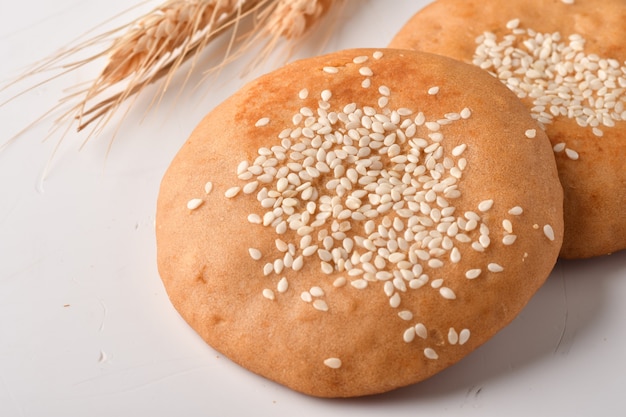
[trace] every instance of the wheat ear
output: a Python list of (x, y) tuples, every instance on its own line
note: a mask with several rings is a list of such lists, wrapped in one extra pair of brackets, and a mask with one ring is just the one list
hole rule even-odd
[[(61, 71), (49, 79), (54, 79), (76, 70), (98, 59), (107, 57), (107, 61), (99, 75), (90, 85), (65, 96), (46, 115), (62, 108), (66, 109), (54, 122), (56, 129), (63, 125), (75, 125), (78, 132), (90, 125), (93, 134), (105, 127), (122, 105), (149, 85), (159, 80), (164, 80), (151, 103), (159, 102), (172, 79), (184, 62), (192, 58), (191, 72), (195, 67), (199, 53), (213, 40), (227, 31), (233, 32), (219, 64), (203, 69), (208, 73), (220, 69), (225, 65), (239, 58), (259, 40), (269, 40), (258, 56), (266, 56), (276, 48), (281, 38), (291, 42), (299, 38), (312, 27), (314, 23), (326, 13), (332, 4), (344, 0), (167, 0), (153, 10), (131, 22), (106, 33), (93, 37), (64, 52), (50, 58), (29, 72), (25, 76), (56, 69)], [(108, 40), (109, 46), (85, 59), (67, 62), (75, 54)], [(252, 28), (242, 34), (239, 29), (243, 22), (253, 20)], [(36, 84), (25, 91), (40, 86)]]

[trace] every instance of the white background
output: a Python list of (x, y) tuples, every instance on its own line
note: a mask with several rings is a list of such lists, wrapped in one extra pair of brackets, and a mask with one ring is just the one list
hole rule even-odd
[[(171, 159), (202, 117), (247, 80), (278, 64), (272, 61), (243, 80), (237, 76), (243, 64), (231, 65), (218, 77), (177, 98), (176, 91), (168, 93), (159, 107), (146, 114), (142, 111), (149, 99), (141, 98), (122, 124), (114, 123), (80, 148), (86, 137), (73, 132), (44, 139), (53, 121), (47, 120), (32, 127), (0, 152), (0, 416), (227, 416), (231, 415), (280, 416), (460, 416), (626, 416), (624, 393), (626, 386), (626, 251), (594, 260), (559, 262), (544, 287), (510, 326), (455, 366), (422, 383), (379, 396), (345, 400), (324, 400), (303, 396), (243, 370), (204, 344), (183, 322), (168, 301), (156, 269), (154, 214), (159, 182)], [(46, 57), (106, 19), (126, 10), (133, 2), (118, 0), (29, 0), (4, 5), (0, 14), (0, 80), (4, 83), (18, 76), (27, 66)], [(428, 1), (351, 0), (322, 50), (318, 47), (321, 35), (302, 46), (297, 57), (352, 47), (384, 47), (405, 21)], [(0, 108), (0, 144), (4, 142), (56, 103), (66, 89), (95, 78), (99, 66), (85, 68), (37, 88)], [(28, 81), (0, 92), (1, 102), (26, 88)], [(152, 1), (115, 22), (128, 21), (159, 2)]]

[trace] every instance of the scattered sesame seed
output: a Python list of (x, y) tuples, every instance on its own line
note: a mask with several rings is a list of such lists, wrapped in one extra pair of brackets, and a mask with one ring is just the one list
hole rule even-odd
[(256, 128), (257, 127), (261, 127), (265, 126), (269, 124), (270, 120), (268, 117), (264, 117), (260, 119), (255, 123)]
[(313, 306), (316, 310), (325, 312), (329, 310), (329, 308), (327, 304), (324, 300), (320, 299), (315, 299), (313, 302)]
[(482, 272), (481, 269), (471, 269), (467, 271), (466, 271), (465, 275), (467, 279), (474, 279), (478, 277), (481, 273)]
[(579, 154), (575, 151), (571, 149), (567, 148), (566, 147), (565, 152), (566, 155), (569, 159), (574, 160), (578, 160), (579, 158)]
[(264, 297), (269, 300), (274, 300), (275, 298), (274, 292), (270, 289), (264, 289), (262, 292), (263, 297)]
[(484, 212), (485, 212), (491, 209), (493, 205), (494, 201), (491, 199), (487, 200), (485, 200), (480, 202), (478, 206), (479, 211)]
[(289, 286), (288, 282), (286, 277), (282, 277), (280, 281), (278, 282), (277, 287), (277, 291), (280, 293), (284, 293), (288, 290)]
[(370, 88), (371, 86), (371, 79), (369, 78), (365, 78), (362, 82), (361, 84), (362, 88)]
[(532, 139), (536, 137), (536, 129), (529, 129), (525, 131), (525, 136), (528, 138)]
[(347, 283), (347, 281), (345, 277), (338, 277), (333, 281), (333, 285), (335, 288), (339, 288), (345, 286)]
[(309, 303), (313, 301), (313, 299), (311, 295), (308, 291), (305, 291), (301, 293), (300, 297), (302, 301)]
[(339, 72), (338, 68), (331, 66), (327, 66), (323, 68), (323, 71), (330, 74), (335, 74)]
[(459, 334), (459, 343), (460, 345), (464, 345), (469, 339), (470, 335), (470, 333), (469, 329), (463, 329)]
[(496, 263), (489, 263), (487, 269), (491, 272), (501, 272), (505, 269), (502, 266)]
[(310, 294), (315, 297), (320, 297), (324, 295), (324, 292), (322, 288), (318, 286), (313, 286), (309, 291)]
[(512, 208), (508, 211), (509, 214), (517, 216), (522, 214), (523, 212), (523, 211), (522, 207), (518, 206), (516, 206)]
[(209, 181), (209, 182), (206, 183), (204, 187), (205, 194), (210, 194), (213, 188), (213, 183)]
[(190, 200), (187, 203), (187, 208), (190, 210), (194, 210), (201, 206), (203, 202), (203, 200), (199, 198), (195, 198)]
[(430, 88), (429, 87), (428, 94), (430, 95), (434, 95), (438, 94), (439, 90), (439, 88), (438, 86), (434, 86)]
[(228, 198), (233, 198), (240, 192), (241, 188), (239, 187), (230, 187), (225, 193), (225, 197)]
[(324, 365), (332, 369), (338, 369), (342, 366), (342, 362), (339, 358), (331, 357), (332, 358), (328, 358), (323, 361)]
[(517, 19), (513, 19), (507, 22), (506, 27), (509, 29), (515, 29), (519, 26), (520, 20), (521, 19), (515, 18)]
[(308, 89), (304, 88), (305, 89), (300, 90), (298, 95), (300, 99), (304, 100), (304, 99), (308, 98), (309, 93)]
[(383, 52), (381, 51), (375, 51), (372, 56), (373, 56), (373, 58), (377, 60), (382, 58), (383, 56)]
[(550, 241), (554, 241), (555, 240), (555, 236), (554, 231), (551, 225), (547, 224), (543, 226), (543, 231), (545, 235)]
[(440, 293), (442, 297), (449, 300), (453, 300), (456, 299), (456, 295), (453, 290), (447, 287), (441, 287), (439, 290)]
[(249, 248), (248, 251), (252, 259), (256, 260), (260, 260), (262, 258), (262, 254), (259, 249), (253, 248)]
[(404, 331), (403, 336), (403, 340), (407, 343), (409, 343), (413, 341), (416, 335), (415, 329), (414, 327), (410, 327)]
[(434, 360), (438, 359), (438, 355), (434, 349), (430, 348), (426, 348), (425, 350), (424, 348), (424, 353), (425, 357), (429, 359)]
[(427, 329), (424, 324), (420, 323), (419, 323), (414, 326), (415, 330), (417, 336), (423, 339), (426, 339), (428, 335), (427, 330)]
[(398, 308), (401, 302), (400, 294), (396, 293), (392, 296), (391, 296), (389, 301), (390, 305), (393, 308)]
[(454, 328), (450, 328), (448, 334), (448, 341), (451, 345), (455, 345), (457, 344), (459, 340), (459, 336), (455, 329)]
[(508, 234), (504, 236), (502, 240), (502, 243), (507, 246), (511, 245), (516, 241), (517, 237), (517, 236), (512, 234)]
[(410, 311), (406, 310), (404, 310), (399, 312), (398, 311), (398, 315), (402, 320), (409, 321), (413, 319), (413, 315)]
[(368, 67), (363, 67), (359, 68), (359, 73), (360, 75), (369, 77), (373, 76), (373, 71)]
[(247, 218), (248, 222), (252, 224), (262, 224), (262, 220), (260, 216), (256, 214), (249, 214)]

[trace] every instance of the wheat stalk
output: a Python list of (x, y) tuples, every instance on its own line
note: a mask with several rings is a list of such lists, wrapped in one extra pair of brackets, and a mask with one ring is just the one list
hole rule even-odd
[[(93, 127), (92, 134), (100, 132), (113, 117), (123, 104), (157, 81), (163, 81), (156, 93), (151, 105), (160, 100), (184, 62), (193, 59), (183, 87), (189, 78), (189, 74), (198, 64), (199, 54), (217, 37), (230, 30), (231, 36), (218, 64), (203, 69), (206, 74), (219, 70), (229, 63), (240, 58), (251, 48), (259, 42), (266, 41), (252, 65), (257, 65), (276, 49), (280, 40), (286, 40), (291, 46), (313, 27), (328, 11), (333, 3), (338, 3), (344, 0), (167, 0), (146, 14), (118, 28), (90, 38), (47, 59), (24, 74), (19, 80), (41, 73), (54, 70), (59, 72), (43, 82), (30, 87), (0, 105), (4, 105), (16, 97), (51, 80), (65, 75), (101, 58), (107, 59), (103, 69), (91, 84), (61, 98), (56, 106), (36, 121), (40, 121), (54, 112), (61, 109), (61, 116), (54, 121), (55, 130), (64, 125), (75, 126), (79, 132), (89, 126)], [(71, 60), (82, 51), (108, 41), (107, 47), (83, 59)], [(247, 21), (252, 21), (252, 29), (241, 29)]]

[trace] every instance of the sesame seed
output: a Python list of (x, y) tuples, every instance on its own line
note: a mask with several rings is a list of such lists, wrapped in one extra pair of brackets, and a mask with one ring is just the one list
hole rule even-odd
[(356, 64), (361, 64), (366, 62), (369, 58), (366, 56), (358, 56), (353, 59), (353, 63)]
[(270, 289), (264, 289), (262, 292), (263, 297), (264, 297), (269, 300), (274, 300), (275, 298), (274, 292)]
[(459, 334), (459, 343), (460, 345), (464, 345), (469, 339), (470, 335), (470, 331), (467, 329), (463, 329)]
[(265, 126), (269, 124), (270, 120), (268, 117), (264, 117), (260, 119), (255, 123), (256, 128), (257, 127), (261, 127)]
[(442, 287), (438, 289), (442, 297), (449, 300), (453, 300), (456, 299), (456, 295), (453, 290), (447, 287)]
[(322, 288), (318, 286), (313, 286), (309, 291), (312, 296), (316, 297), (320, 297), (324, 295), (324, 292)]
[(333, 281), (333, 286), (337, 288), (338, 288), (342, 287), (346, 285), (347, 281), (345, 278), (346, 277), (339, 277)]
[(493, 205), (494, 201), (491, 199), (487, 200), (485, 200), (480, 202), (478, 206), (479, 211), (484, 212), (485, 212), (491, 209)]
[(507, 22), (506, 27), (509, 29), (515, 29), (519, 26), (520, 20), (516, 18), (517, 19), (513, 19)]
[(205, 194), (210, 194), (213, 188), (213, 183), (209, 181), (209, 182), (206, 183), (204, 187)]
[(371, 86), (371, 79), (369, 78), (367, 78), (363, 80), (361, 84), (362, 88), (370, 88)]
[(338, 68), (331, 66), (325, 66), (324, 68), (323, 66), (323, 71), (330, 74), (335, 74), (339, 72)]
[(416, 335), (415, 328), (413, 327), (409, 327), (409, 328), (405, 330), (403, 334), (403, 338), (404, 342), (409, 343), (413, 341)]
[(392, 296), (391, 296), (389, 301), (390, 305), (393, 308), (398, 308), (401, 302), (400, 294), (396, 293)]
[(194, 210), (201, 206), (203, 202), (203, 200), (199, 198), (195, 198), (190, 200), (187, 203), (187, 208), (190, 210)]
[(262, 220), (260, 216), (256, 214), (249, 214), (247, 218), (248, 222), (252, 224), (262, 224)]
[(513, 244), (516, 241), (517, 237), (516, 235), (508, 234), (503, 237), (502, 242), (503, 244), (508, 246)]
[(522, 214), (523, 212), (523, 211), (522, 207), (518, 206), (516, 206), (512, 208), (508, 211), (509, 214), (517, 216)]
[(313, 299), (311, 295), (308, 291), (305, 291), (300, 294), (300, 296), (301, 300), (305, 302), (309, 303), (313, 301)]
[(359, 289), (364, 289), (368, 287), (368, 281), (364, 279), (358, 279), (350, 282), (350, 283), (354, 288)]
[(572, 160), (578, 160), (579, 158), (579, 154), (575, 151), (571, 149), (567, 148), (566, 147), (565, 152), (567, 157)]
[(536, 129), (529, 129), (525, 131), (525, 136), (530, 139), (535, 138), (536, 136)]
[(439, 88), (438, 86), (434, 86), (430, 88), (429, 87), (428, 94), (430, 95), (434, 95), (438, 94), (439, 90)]
[(373, 76), (373, 71), (368, 67), (362, 67), (360, 68), (359, 69), (359, 74), (363, 76), (369, 76), (367, 77)]
[(555, 236), (554, 231), (551, 225), (547, 224), (543, 226), (543, 230), (544, 234), (550, 241), (554, 241), (555, 240)]
[(324, 300), (320, 299), (317, 299), (313, 300), (313, 306), (316, 310), (325, 312), (329, 310), (329, 308), (327, 304)]
[(382, 58), (383, 56), (383, 52), (381, 51), (375, 51), (372, 56), (373, 56), (373, 58), (377, 60)]
[(342, 362), (339, 358), (331, 357), (332, 358), (328, 358), (323, 361), (324, 365), (332, 369), (338, 369), (342, 366)]
[(262, 254), (258, 249), (254, 248), (249, 248), (248, 251), (252, 259), (257, 260), (261, 259), (262, 255)]
[(466, 271), (465, 275), (467, 279), (474, 279), (478, 277), (481, 273), (482, 272), (481, 269), (471, 269), (467, 271)]
[(402, 320), (409, 321), (413, 319), (413, 315), (410, 311), (406, 310), (404, 310), (399, 312), (398, 311), (398, 315)]
[(454, 148), (453, 148), (452, 152), (451, 152), (453, 156), (457, 157), (459, 156), (466, 150), (467, 146), (466, 144), (462, 144), (458, 145)]
[(496, 263), (489, 263), (487, 269), (491, 272), (501, 272), (505, 269), (502, 266)]
[(426, 348), (425, 350), (424, 348), (424, 353), (425, 357), (429, 359), (434, 360), (438, 359), (438, 355), (434, 349), (430, 348)]
[(428, 334), (427, 331), (427, 329), (424, 324), (420, 323), (419, 323), (414, 326), (416, 335), (421, 338), (424, 339), (426, 339)]
[(448, 334), (448, 341), (451, 345), (455, 345), (457, 344), (459, 340), (459, 336), (455, 329), (454, 328), (450, 328)]
[(240, 192), (241, 188), (239, 187), (230, 187), (225, 193), (225, 197), (228, 198), (233, 198)]

